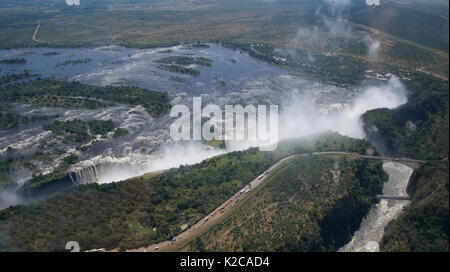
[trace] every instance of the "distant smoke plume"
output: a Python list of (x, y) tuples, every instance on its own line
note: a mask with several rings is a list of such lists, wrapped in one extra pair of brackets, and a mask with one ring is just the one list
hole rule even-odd
[[(381, 42), (371, 37), (367, 32), (365, 35), (363, 31), (356, 31), (347, 19), (351, 1), (349, 0), (322, 0), (323, 5), (319, 6), (315, 12), (317, 25), (311, 26), (299, 26), (294, 37), (290, 39), (287, 45), (290, 48), (299, 48), (324, 53), (329, 53), (345, 46), (352, 42), (356, 42), (360, 40), (366, 43), (368, 50), (367, 54), (369, 58), (374, 59), (378, 58), (378, 53), (381, 47)], [(284, 51), (283, 53), (292, 56), (296, 53)], [(314, 61), (314, 58), (308, 57), (303, 61)]]
[(292, 48), (301, 48), (316, 51), (324, 51), (337, 49), (342, 42), (357, 38), (353, 30), (351, 24), (349, 24), (346, 18), (346, 11), (350, 3), (350, 0), (323, 0), (324, 5), (320, 6), (316, 11), (315, 16), (319, 25), (303, 27), (299, 27), (295, 36), (289, 43), (288, 46)]
[(369, 45), (368, 53), (370, 58), (376, 59), (378, 57), (378, 53), (381, 46), (381, 43), (377, 40), (372, 40), (370, 44)]

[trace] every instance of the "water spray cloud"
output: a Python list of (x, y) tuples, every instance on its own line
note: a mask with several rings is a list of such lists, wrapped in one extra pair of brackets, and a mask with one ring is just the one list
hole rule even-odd
[(296, 94), (290, 97), (289, 101), (280, 115), (280, 139), (294, 138), (316, 134), (328, 131), (335, 131), (344, 135), (356, 138), (365, 138), (362, 122), (360, 118), (366, 111), (378, 108), (394, 108), (407, 102), (407, 93), (405, 88), (398, 78), (392, 77), (388, 82), (379, 86), (371, 86), (364, 89), (355, 99), (352, 103), (345, 106), (340, 110), (324, 113), (318, 106), (311, 102), (310, 98), (306, 95)]

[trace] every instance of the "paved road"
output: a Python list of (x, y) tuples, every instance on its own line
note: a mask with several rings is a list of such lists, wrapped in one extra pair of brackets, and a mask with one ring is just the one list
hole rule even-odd
[(197, 222), (197, 223), (175, 237), (175, 242), (173, 243), (170, 241), (166, 241), (143, 248), (128, 250), (127, 251), (149, 252), (162, 251), (168, 251), (175, 246), (174, 245), (180, 241), (183, 241), (196, 236), (203, 232), (203, 229), (207, 226), (221, 219), (226, 215), (230, 208), (240, 200), (246, 197), (248, 192), (249, 192), (261, 184), (265, 179), (268, 173), (269, 173), (276, 168), (285, 161), (300, 155), (295, 154), (284, 158), (280, 160), (269, 168), (256, 178), (247, 185), (242, 188), (232, 196), (220, 205), (214, 210)]
[[(427, 161), (416, 160), (404, 158), (379, 157), (375, 156), (367, 156), (354, 153), (338, 151), (328, 151), (326, 152), (318, 152), (297, 154), (286, 157), (277, 162), (255, 179), (245, 186), (207, 215), (197, 222), (197, 223), (175, 237), (174, 236), (175, 241), (173, 243), (170, 241), (166, 241), (137, 249), (127, 250), (128, 251), (150, 252), (161, 251), (169, 251), (174, 248), (178, 241), (182, 242), (198, 235), (202, 233), (206, 226), (208, 226), (222, 218), (226, 215), (230, 208), (240, 200), (248, 195), (246, 194), (261, 184), (265, 179), (267, 174), (280, 165), (280, 164), (293, 157), (312, 154), (313, 155), (352, 155), (358, 158), (373, 159), (381, 160), (398, 161), (424, 163)], [(91, 250), (94, 251), (106, 251), (102, 249)]]
[(421, 164), (425, 164), (429, 161), (415, 159), (405, 158), (389, 157), (381, 156), (377, 156), (361, 155), (357, 153), (346, 152), (340, 151), (327, 151), (323, 152), (313, 152), (312, 155), (352, 155), (358, 158), (368, 159), (375, 160), (381, 160), (398, 162), (415, 163)]
[(355, 155), (355, 156), (359, 154), (355, 153), (340, 151), (325, 151), (323, 152), (313, 152), (312, 155)]
[(411, 200), (409, 196), (407, 195), (401, 195), (397, 196), (393, 195), (377, 195), (378, 200), (379, 199), (396, 200)]
[(413, 159), (407, 158), (400, 158), (390, 157), (374, 156), (360, 155), (356, 155), (360, 158), (370, 159), (379, 160), (383, 160), (399, 162), (408, 162), (422, 164), (426, 164), (427, 162), (428, 161), (422, 160)]

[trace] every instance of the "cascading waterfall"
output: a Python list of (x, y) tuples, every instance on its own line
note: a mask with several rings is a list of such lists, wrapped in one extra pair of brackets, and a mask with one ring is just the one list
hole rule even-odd
[(124, 180), (133, 177), (141, 175), (148, 172), (148, 168), (142, 164), (135, 164), (135, 162), (120, 162), (114, 161), (110, 159), (106, 159), (100, 162), (93, 162), (90, 165), (74, 169), (70, 176), (71, 179), (74, 184), (78, 184), (107, 183)]
[(72, 173), (71, 172), (70, 177), (73, 183), (78, 184), (84, 184), (97, 183), (99, 182), (99, 178), (98, 174), (97, 167), (96, 165), (92, 165), (85, 168), (77, 169)]
[(136, 153), (130, 154), (121, 158), (106, 156), (108, 157), (99, 156), (93, 159), (84, 161), (73, 168), (70, 177), (74, 184), (83, 184), (98, 183), (102, 184), (121, 181), (148, 173), (168, 169), (182, 165), (191, 165), (212, 157), (225, 153), (227, 151), (220, 149), (215, 149), (204, 145), (200, 143), (189, 143), (187, 144), (176, 143), (162, 147), (161, 153), (149, 155)]

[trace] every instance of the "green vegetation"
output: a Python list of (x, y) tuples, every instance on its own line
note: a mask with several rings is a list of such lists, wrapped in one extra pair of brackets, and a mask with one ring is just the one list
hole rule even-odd
[(0, 64), (24, 64), (26, 63), (26, 59), (24, 58), (13, 58), (15, 59), (10, 59), (0, 60)]
[(54, 51), (50, 52), (47, 52), (42, 55), (46, 56), (52, 56), (59, 55), (59, 53)]
[[(117, 183), (101, 185), (94, 184), (72, 187), (48, 197), (35, 205), (18, 209), (14, 207), (0, 211), (0, 232), (8, 230), (9, 234), (7, 244), (1, 246), (1, 250), (62, 251), (66, 242), (70, 240), (79, 241), (82, 250), (103, 247), (110, 249), (117, 248), (121, 250), (138, 247), (169, 239), (180, 232), (185, 224), (191, 225), (213, 209), (280, 159), (290, 154), (307, 152), (328, 146), (334, 148), (347, 147), (351, 151), (364, 152), (371, 146), (365, 141), (352, 139), (333, 134), (323, 136), (318, 143), (314, 140), (292, 141), (283, 143), (276, 152), (260, 152), (255, 149), (218, 156), (192, 166), (182, 166), (177, 169), (172, 169), (159, 174), (150, 174)], [(25, 184), (24, 191), (36, 190), (49, 184), (64, 180), (70, 182), (68, 175), (63, 171), (68, 166), (62, 165), (56, 172), (46, 176), (37, 176), (29, 183)], [(30, 224), (36, 227), (29, 228)]]
[[(430, 13), (426, 10), (421, 10), (403, 7), (394, 3), (395, 4), (384, 4), (376, 8), (368, 9), (362, 12), (357, 13), (351, 16), (350, 20), (357, 23), (369, 26), (376, 29), (399, 37), (408, 40), (430, 47), (449, 53), (449, 28), (448, 19), (443, 18)], [(448, 11), (448, 3), (447, 8)]]
[(77, 155), (73, 153), (70, 154), (63, 159), (63, 164), (68, 165), (70, 165), (76, 163), (78, 160), (79, 159)]
[(113, 106), (115, 105), (114, 103), (101, 101), (87, 98), (69, 97), (53, 96), (45, 95), (34, 97), (22, 97), (21, 100), (16, 102), (21, 102), (25, 104), (31, 104), (38, 107), (51, 107), (70, 108), (79, 109), (77, 108), (92, 109), (97, 109), (97, 108)]
[[(316, 13), (319, 8), (322, 15), (328, 12), (323, 1), (309, 0), (283, 0), (273, 4), (250, 1), (225, 0), (197, 3), (175, 0), (168, 5), (161, 2), (133, 1), (139, 4), (139, 8), (130, 3), (124, 6), (122, 1), (92, 1), (79, 7), (72, 7), (56, 4), (41, 4), (10, 1), (2, 6), (0, 24), (0, 48), (8, 48), (40, 46), (45, 47), (74, 47), (113, 44), (137, 48), (159, 47), (186, 44), (184, 48), (209, 47), (205, 42), (224, 42), (250, 44), (264, 44), (279, 47), (299, 47), (292, 41), (300, 28), (312, 29), (316, 26), (322, 31), (323, 21)], [(442, 2), (419, 1), (396, 3), (384, 3), (380, 7), (368, 8), (363, 0), (352, 0), (348, 15), (349, 20), (355, 23), (356, 28), (366, 28), (377, 29), (390, 34), (383, 35), (383, 48), (400, 40), (409, 42), (422, 51), (430, 48), (446, 55), (446, 61), (448, 67), (448, 3)], [(341, 54), (336, 49), (348, 46), (348, 39), (340, 37), (330, 38), (324, 33), (321, 43), (325, 50), (313, 47), (314, 54), (323, 55), (324, 61), (332, 62), (335, 67), (327, 69), (326, 64), (319, 68), (311, 66), (306, 68), (327, 77), (335, 72), (339, 73), (339, 67), (347, 67), (343, 70), (352, 70), (355, 60), (351, 58), (340, 61)], [(436, 65), (427, 65), (423, 70), (441, 75), (440, 68), (436, 69)], [(37, 37), (39, 43), (31, 40), (38, 21), (42, 22)], [(390, 63), (391, 52), (388, 50), (382, 54), (386, 59), (382, 61)], [(347, 71), (343, 71), (344, 76), (352, 75)], [(363, 60), (366, 55), (357, 55)]]
[(335, 251), (349, 241), (372, 204), (376, 202), (376, 194), (381, 192), (383, 180), (387, 178), (381, 167), (381, 163), (372, 164), (362, 160), (355, 160), (341, 156), (315, 156), (311, 157), (297, 157), (289, 160), (273, 171), (269, 175), (262, 185), (249, 195), (249, 199), (242, 200), (226, 219), (193, 241), (188, 247), (188, 251), (326, 251)]
[(89, 120), (88, 122), (88, 126), (91, 134), (96, 135), (105, 135), (109, 132), (113, 131), (115, 127), (115, 125), (113, 121), (111, 120)]
[(198, 42), (190, 45), (189, 46), (189, 47), (196, 48), (209, 48), (209, 45), (204, 43)]
[(72, 60), (67, 60), (61, 63), (57, 63), (56, 66), (57, 67), (66, 66), (71, 64), (72, 65), (83, 64), (90, 63), (92, 60), (92, 58), (88, 58), (84, 59)]
[(167, 50), (162, 50), (157, 53), (161, 54), (168, 54), (173, 52), (173, 50), (169, 49), (165, 49)]
[(13, 180), (12, 181), (12, 176), (15, 171), (16, 163), (17, 165), (17, 160), (12, 158), (11, 158), (4, 160), (0, 160), (0, 190), (1, 190), (6, 186), (10, 184), (12, 184)]
[(114, 130), (115, 126), (114, 122), (110, 120), (105, 121), (103, 120), (91, 120), (87, 122), (76, 119), (75, 120), (65, 121), (56, 121), (53, 123), (42, 126), (44, 130), (48, 130), (59, 136), (63, 136), (66, 142), (75, 142), (79, 143), (86, 142), (95, 138), (95, 135), (105, 135), (109, 132)]
[(363, 115), (364, 127), (370, 141), (374, 143), (380, 143), (378, 149), (397, 155), (419, 159), (427, 159), (436, 160), (448, 157), (449, 138), (448, 125), (448, 112), (449, 88), (448, 81), (441, 80), (421, 73), (417, 73), (412, 76), (413, 80), (405, 82), (409, 91), (411, 92), (408, 103), (394, 110), (382, 109), (377, 109), (369, 111)]
[(199, 57), (193, 58), (195, 57), (179, 56), (169, 56), (171, 57), (167, 57), (155, 60), (154, 62), (164, 64), (173, 64), (186, 66), (187, 65), (192, 65), (194, 64), (209, 67), (211, 66), (212, 60), (203, 57)]
[(52, 131), (55, 135), (64, 137), (65, 141), (70, 142), (85, 142), (90, 140), (94, 137), (88, 133), (88, 127), (86, 123), (80, 120), (76, 119), (71, 121), (55, 121), (54, 123), (45, 125), (43, 127), (44, 130)]
[(441, 80), (418, 72), (412, 76), (412, 80), (406, 83), (411, 93), (408, 103), (394, 110), (380, 109), (367, 112), (363, 117), (366, 132), (371, 142), (377, 143), (377, 150), (383, 149), (395, 156), (401, 156), (426, 159), (432, 162), (416, 170), (409, 184), (408, 193), (412, 199), (411, 207), (397, 219), (389, 223), (382, 241), (381, 249), (387, 251), (448, 251), (449, 231), (449, 209), (448, 153), (449, 147), (449, 95), (448, 81)]
[(45, 153), (41, 151), (38, 151), (33, 154), (32, 155), (32, 159), (38, 161), (45, 163), (49, 163), (52, 162), (52, 159), (49, 153)]
[(412, 203), (408, 210), (397, 219), (388, 225), (381, 244), (382, 251), (399, 251), (406, 252), (413, 251), (418, 252), (449, 251), (449, 165), (447, 161), (441, 163), (433, 165), (428, 165), (415, 172), (409, 185), (408, 193), (412, 198)]
[[(289, 49), (276, 51), (276, 47), (272, 45), (263, 44), (233, 43), (227, 42), (221, 44), (230, 49), (246, 51), (252, 56), (272, 64), (278, 65), (289, 69), (295, 72), (310, 76), (321, 81), (347, 86), (356, 84), (360, 82), (364, 79), (364, 72), (367, 67), (367, 63), (355, 57), (349, 56), (337, 56), (323, 55), (300, 49)], [(315, 61), (309, 61), (309, 58), (313, 58)], [(280, 57), (286, 59), (286, 61), (279, 59)]]
[[(424, 49), (402, 41), (393, 41), (391, 42), (382, 44), (377, 56), (373, 56), (379, 61), (405, 68), (409, 70), (420, 70), (427, 71), (442, 77), (448, 78), (448, 56), (446, 57), (432, 50), (424, 50)], [(340, 53), (361, 58), (366, 58), (369, 53), (369, 44), (364, 41), (359, 41), (354, 43), (350, 44), (339, 50)], [(391, 70), (393, 68), (388, 68), (386, 69), (382, 69), (381, 71)], [(383, 36), (381, 40), (385, 39)]]
[(183, 78), (174, 76), (171, 76), (170, 79), (176, 82), (180, 83), (184, 83), (187, 81)]
[(440, 57), (432, 52), (423, 50), (417, 47), (415, 47), (409, 44), (400, 42), (397, 42), (389, 49), (391, 61), (394, 63), (399, 63), (397, 62), (405, 61), (409, 64), (418, 67), (423, 67), (435, 65), (443, 62), (444, 61), (442, 57)]
[[(247, 40), (264, 39), (272, 41), (280, 41), (289, 34), (295, 33), (292, 24), (303, 24), (310, 21), (319, 3), (310, 0), (288, 1), (282, 1), (277, 5), (248, 1), (224, 0), (209, 2), (193, 3), (179, 0), (173, 1), (168, 5), (162, 1), (140, 1), (126, 2), (125, 6), (123, 1), (89, 1), (77, 7), (68, 7), (63, 3), (40, 3), (41, 1), (29, 1), (26, 5), (22, 2), (5, 0), (2, 5), (0, 24), (0, 47), (4, 48), (37, 46), (54, 47), (65, 47), (96, 46), (108, 44), (115, 44), (138, 48), (164, 46), (185, 43), (189, 43), (193, 47), (208, 47), (203, 42), (195, 43), (199, 41), (208, 41), (222, 39), (232, 39)], [(37, 36), (38, 42), (32, 41), (32, 36), (38, 21), (42, 22)], [(140, 8), (135, 8), (134, 3), (138, 3)]]
[[(63, 251), (66, 238), (77, 239), (84, 249), (101, 247), (125, 249), (152, 243), (158, 240), (163, 240), (167, 239), (176, 233), (180, 222), (194, 220), (211, 209), (217, 204), (238, 189), (245, 182), (249, 181), (273, 162), (276, 157), (252, 151), (248, 151), (224, 156), (196, 166), (182, 167), (178, 170), (172, 170), (158, 176), (143, 177), (120, 183), (99, 186), (99, 185), (80, 186), (72, 188), (67, 192), (54, 197), (43, 205), (35, 209), (34, 215), (27, 212), (17, 217), (11, 222), (11, 226), (15, 226), (20, 221), (26, 225), (33, 222), (40, 226), (34, 231), (22, 228), (15, 231), (11, 228), (12, 241), (15, 249), (26, 250)], [(47, 217), (52, 214), (60, 221), (59, 228)], [(136, 232), (131, 222), (135, 222), (142, 227), (142, 231)], [(45, 235), (47, 231), (59, 233), (56, 235)], [(76, 210), (73, 205), (80, 205)], [(61, 176), (56, 176), (52, 178), (61, 178)]]
[(124, 128), (117, 128), (114, 133), (114, 137), (120, 137), (125, 135), (129, 133), (128, 129)]
[(173, 73), (187, 74), (189, 75), (196, 76), (200, 76), (200, 71), (196, 70), (198, 69), (191, 68), (187, 68), (182, 66), (176, 65), (166, 65), (162, 64), (157, 67), (160, 68), (160, 69), (169, 71)]
[(33, 196), (37, 195), (48, 188), (53, 184), (57, 184), (62, 181), (66, 183), (66, 184), (70, 184), (71, 180), (67, 173), (69, 169), (69, 164), (75, 163), (78, 158), (74, 155), (70, 154), (67, 158), (65, 158), (61, 164), (52, 172), (50, 174), (44, 175), (40, 173), (33, 175), (32, 179), (28, 181), (20, 188), (19, 193), (22, 193), (24, 195), (33, 195)]
[(58, 81), (47, 79), (38, 79), (26, 82), (13, 84), (0, 87), (0, 102), (11, 102), (30, 103), (39, 106), (58, 107), (87, 108), (91, 109), (100, 107), (109, 106), (113, 103), (121, 103), (133, 105), (142, 105), (152, 117), (157, 117), (167, 112), (170, 107), (168, 94), (134, 87), (122, 86), (118, 87), (114, 86), (95, 86), (83, 84), (76, 82), (70, 82)]
[[(205, 3), (174, 1), (170, 6), (154, 2), (150, 10), (145, 1), (133, 0), (139, 7), (117, 5), (125, 2), (119, 0), (109, 3), (93, 0), (79, 7), (67, 8), (63, 2), (57, 3), (44, 0), (3, 0), (0, 12), (0, 48), (43, 46), (63, 47), (114, 44), (143, 48), (201, 41), (219, 42), (263, 60), (309, 77), (345, 86), (359, 84), (364, 80), (364, 71), (370, 68), (413, 78), (407, 84), (411, 94), (408, 104), (393, 110), (381, 109), (370, 111), (363, 116), (366, 133), (377, 148), (392, 155), (433, 160), (416, 172), (408, 190), (413, 200), (410, 208), (397, 220), (390, 223), (382, 243), (382, 250), (397, 251), (448, 251), (448, 163), (437, 161), (448, 157), (448, 82), (411, 71), (421, 71), (448, 79), (448, 2), (414, 0), (406, 1), (392, 1), (381, 6), (367, 9), (357, 4), (351, 7), (349, 19), (359, 28), (371, 32), (374, 38), (383, 37), (378, 60), (367, 60), (367, 46), (362, 41), (349, 45), (340, 39), (332, 52), (310, 51), (300, 48), (285, 51), (300, 27), (309, 28), (317, 23), (315, 13), (321, 0), (278, 1), (277, 5), (256, 1), (223, 0)], [(168, 183), (162, 176), (148, 176), (119, 184), (82, 186), (53, 197), (34, 207), (16, 207), (0, 212), (0, 233), (12, 233), (9, 241), (0, 240), (0, 249), (63, 250), (64, 244), (69, 239), (80, 241), (83, 248), (106, 247), (123, 249), (166, 239), (177, 233), (178, 229), (203, 215), (202, 207), (213, 207), (224, 195), (214, 194), (209, 202), (197, 199), (196, 193), (214, 189), (187, 174), (188, 185), (183, 185), (181, 175), (176, 177), (167, 174)], [(280, 203), (274, 207), (258, 202), (269, 209), (256, 217), (249, 217), (245, 224), (260, 222), (285, 223), (291, 228), (301, 221), (309, 232), (303, 236), (280, 227), (282, 247), (273, 247), (270, 228), (260, 244), (253, 244), (255, 240), (240, 239), (250, 225), (235, 226), (228, 242), (231, 248), (255, 250), (269, 246), (271, 250), (333, 250), (347, 238), (355, 222), (339, 222), (350, 227), (335, 233), (331, 205), (325, 203), (308, 210), (308, 217), (322, 216), (321, 220), (300, 221), (297, 209), (291, 214), (296, 221), (278, 216), (290, 208), (306, 207), (298, 196), (309, 196), (312, 204), (320, 193), (339, 200), (331, 185), (313, 192), (307, 187), (301, 192), (287, 191), (281, 186), (318, 186), (309, 179), (320, 165), (329, 170), (329, 161), (300, 162), (310, 171), (303, 174), (293, 166), (279, 174), (281, 187), (274, 181), (269, 184), (277, 193), (294, 197), (290, 203), (263, 190), (256, 197), (271, 197)], [(14, 85), (9, 83), (30, 79), (32, 75), (25, 73), (18, 75), (7, 75), (0, 78), (0, 96), (0, 103), (28, 103), (38, 106), (77, 108), (98, 108), (120, 103), (144, 106), (151, 116), (158, 117), (170, 108), (168, 95), (130, 87), (101, 87), (47, 80), (35, 80)], [(296, 148), (295, 152), (314, 150), (356, 150), (362, 154), (367, 148), (366, 143), (328, 140), (309, 148)], [(67, 178), (67, 165), (77, 160), (69, 155), (61, 167), (49, 175), (36, 177), (27, 186), (40, 190), (48, 183)], [(196, 59), (180, 57), (183, 59), (166, 59), (159, 68), (172, 72), (200, 76), (200, 71), (183, 67)], [(236, 177), (235, 172), (216, 161), (211, 161), (199, 168), (192, 167), (187, 170), (203, 175), (205, 171), (212, 171), (211, 176)], [(1, 161), (0, 184), (7, 178), (18, 161)], [(199, 240), (191, 247), (196, 250), (225, 249), (221, 244)], [(356, 199), (353, 207), (365, 207), (367, 192), (356, 191), (361, 198)], [(3, 126), (24, 122), (19, 116), (8, 116)], [(153, 192), (163, 192), (164, 199), (157, 203), (152, 203)], [(31, 38), (39, 19), (42, 23), (35, 43)], [(175, 201), (193, 198), (198, 205), (194, 207)], [(355, 165), (342, 176), (357, 169), (375, 169), (371, 166)], [(49, 153), (37, 152), (34, 157), (44, 161), (48, 159)], [(203, 42), (186, 47), (208, 47)], [(174, 195), (168, 194), (169, 186), (175, 186)], [(296, 244), (284, 241), (286, 237), (300, 242)], [(345, 167), (351, 167), (355, 162), (347, 160)], [(3, 63), (22, 62), (21, 58)], [(183, 168), (169, 173), (184, 173)], [(235, 216), (240, 216), (246, 212), (244, 208)], [(238, 158), (229, 159), (232, 166)], [(223, 186), (238, 187), (229, 182)], [(68, 134), (64, 131), (63, 126), (54, 128)], [(243, 162), (245, 171), (250, 163)], [(341, 210), (332, 211), (340, 216)], [(365, 1), (352, 1), (364, 5)], [(256, 163), (266, 162), (260, 158)], [(275, 218), (262, 217), (269, 214)]]
[[(17, 158), (9, 158), (5, 160), (0, 160), (0, 191), (4, 189), (8, 185), (14, 184), (16, 177), (17, 171), (23, 169), (23, 167), (30, 170), (33, 174), (33, 178), (27, 182), (26, 186), (20, 189), (23, 191), (29, 190), (31, 188), (39, 188), (39, 190), (43, 190), (47, 184), (54, 182), (59, 179), (66, 177), (66, 173), (68, 169), (68, 165), (75, 163), (79, 158), (74, 154), (70, 154), (64, 158), (62, 163), (51, 173), (47, 175), (41, 175), (39, 171), (36, 166), (23, 157)], [(38, 151), (32, 155), (33, 159), (44, 162), (51, 160), (50, 154)]]
[(24, 170), (23, 167), (33, 172), (33, 174), (38, 174), (39, 172), (35, 165), (34, 165), (22, 157), (18, 158), (9, 158), (4, 160), (0, 160), (0, 191), (6, 187), (15, 183), (17, 176), (17, 171)]
[(52, 119), (58, 117), (57, 115), (37, 116), (39, 115), (24, 116), (19, 114), (7, 112), (5, 113), (0, 112), (0, 130), (2, 130), (14, 128), (18, 127), (22, 125), (34, 122), (47, 120)]
[(225, 145), (225, 141), (223, 140), (210, 140), (208, 141), (204, 141), (205, 144), (211, 146), (211, 147), (220, 148), (224, 149), (226, 147)]
[(0, 85), (22, 80), (37, 76), (38, 75), (32, 74), (31, 74), (28, 72), (23, 72), (25, 73), (15, 74), (10, 74), (0, 77)]

